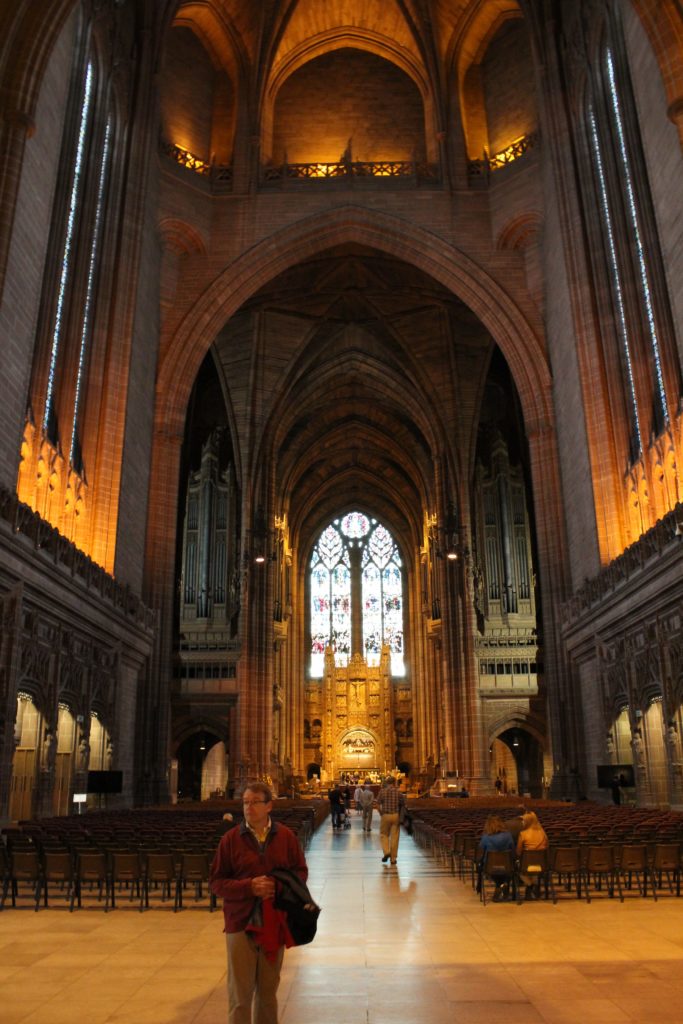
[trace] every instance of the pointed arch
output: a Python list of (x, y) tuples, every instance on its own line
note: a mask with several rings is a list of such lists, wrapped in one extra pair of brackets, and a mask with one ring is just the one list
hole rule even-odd
[(409, 226), (396, 217), (348, 205), (337, 209), (325, 217), (316, 215), (278, 231), (247, 251), (217, 276), (185, 316), (162, 356), (157, 379), (157, 423), (161, 431), (181, 431), (191, 384), (208, 347), (224, 324), (247, 300), (274, 277), (302, 261), (341, 244), (356, 243), (396, 257), (430, 275), (470, 307), (500, 347), (510, 367), (522, 402), (528, 434), (543, 433), (552, 421), (550, 372), (543, 343), (530, 320), (490, 271), (442, 239), (426, 230)]

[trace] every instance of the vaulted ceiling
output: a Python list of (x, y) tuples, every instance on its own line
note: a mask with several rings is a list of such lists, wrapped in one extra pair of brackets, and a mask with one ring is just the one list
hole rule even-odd
[(244, 322), (258, 317), (262, 365), (259, 388), (268, 411), (263, 428), (263, 457), (273, 459), (276, 469), (275, 487), (295, 533), (309, 538), (329, 518), (354, 504), (383, 518), (404, 539), (407, 549), (419, 544), (423, 514), (435, 506), (435, 457), (458, 464), (467, 475), (469, 458), (458, 455), (459, 446), (473, 451), (479, 414), (465, 425), (459, 419), (457, 393), (474, 388), (481, 396), (493, 346), (490, 337), (469, 309), (437, 283), (400, 260), (383, 257), (360, 246), (342, 245), (279, 276), (255, 295), (225, 329), (216, 343), (216, 356), (232, 382), (236, 383), (238, 349), (243, 348)]

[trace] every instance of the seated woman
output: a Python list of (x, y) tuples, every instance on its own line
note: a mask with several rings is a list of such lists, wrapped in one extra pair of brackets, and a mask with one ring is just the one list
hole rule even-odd
[[(519, 858), (524, 850), (536, 851), (548, 849), (548, 837), (534, 812), (528, 812), (523, 815), (522, 822), (522, 830), (518, 836), (516, 852)], [(538, 884), (532, 876), (523, 873), (520, 877), (526, 887), (525, 900), (539, 899)]]
[[(492, 815), (487, 818), (479, 845), (480, 850), (482, 854), (479, 861), (479, 877), (477, 891), (481, 888), (481, 875), (485, 868), (488, 851), (514, 851), (514, 843), (511, 833), (507, 831), (500, 815)], [(507, 899), (509, 892), (509, 878), (502, 876), (495, 879), (495, 891), (493, 897), (494, 903)]]

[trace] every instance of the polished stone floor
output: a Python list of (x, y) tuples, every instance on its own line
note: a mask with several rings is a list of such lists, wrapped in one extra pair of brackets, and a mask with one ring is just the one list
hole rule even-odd
[[(365, 836), (356, 817), (351, 830), (333, 835), (328, 822), (314, 838), (308, 854), (311, 890), (323, 908), (315, 943), (286, 953), (280, 999), (282, 1024), (570, 1024), (683, 1022), (683, 899), (663, 898), (657, 903), (632, 896), (623, 904), (600, 897), (589, 905), (565, 898), (557, 904), (480, 904), (470, 887), (458, 881), (402, 835), (397, 868), (382, 865), (375, 817), (373, 834)], [(177, 914), (159, 905), (141, 915), (126, 903), (107, 915), (93, 906), (71, 913), (55, 901), (55, 908), (35, 914), (29, 907), (0, 913), (0, 1023), (13, 1024), (224, 1024), (226, 1017), (224, 944), (220, 916), (192, 906)]]

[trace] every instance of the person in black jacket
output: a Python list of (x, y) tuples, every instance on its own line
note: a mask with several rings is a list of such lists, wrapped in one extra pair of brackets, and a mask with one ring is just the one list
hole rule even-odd
[(343, 818), (345, 814), (344, 805), (344, 800), (341, 788), (336, 783), (328, 792), (333, 829), (343, 828)]

